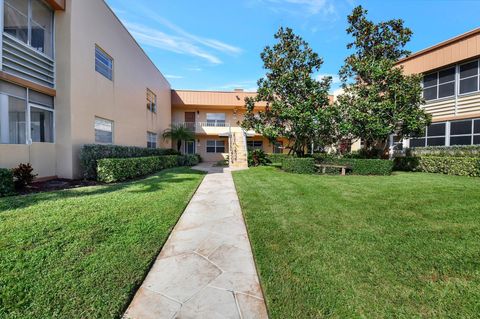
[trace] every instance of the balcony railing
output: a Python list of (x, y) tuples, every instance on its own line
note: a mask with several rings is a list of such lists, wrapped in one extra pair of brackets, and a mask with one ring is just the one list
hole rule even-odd
[(210, 121), (206, 122), (179, 122), (172, 124), (175, 126), (180, 126), (184, 127), (193, 132), (199, 133), (203, 133), (212, 132), (210, 133), (220, 132), (222, 133), (228, 131), (230, 127), (230, 123), (229, 122), (221, 121)]

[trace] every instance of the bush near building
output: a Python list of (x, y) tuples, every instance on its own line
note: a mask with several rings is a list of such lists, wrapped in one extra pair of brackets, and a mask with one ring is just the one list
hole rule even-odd
[(368, 159), (339, 157), (327, 154), (320, 153), (318, 154), (314, 154), (314, 157), (317, 163), (321, 164), (332, 165), (341, 165), (349, 167), (351, 174), (358, 175), (388, 175), (392, 174), (394, 162), (389, 160), (375, 159)]
[(11, 170), (10, 169), (0, 168), (0, 197), (10, 195), (14, 193), (14, 187), (13, 174)]
[(287, 172), (293, 173), (306, 174), (311, 174), (315, 173), (315, 159), (311, 158), (288, 157), (283, 160), (282, 165), (282, 169)]

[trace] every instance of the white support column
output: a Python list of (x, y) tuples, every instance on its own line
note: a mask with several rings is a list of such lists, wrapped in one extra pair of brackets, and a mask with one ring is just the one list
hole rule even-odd
[(9, 139), (9, 98), (8, 96), (4, 94), (0, 94), (0, 143), (4, 144), (8, 144), (10, 142)]

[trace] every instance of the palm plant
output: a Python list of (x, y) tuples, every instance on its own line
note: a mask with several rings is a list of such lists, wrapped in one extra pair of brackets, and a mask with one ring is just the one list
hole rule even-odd
[(165, 130), (162, 135), (164, 139), (168, 139), (175, 140), (177, 144), (177, 151), (179, 151), (180, 152), (182, 140), (193, 140), (195, 137), (194, 133), (188, 128), (183, 125), (171, 125), (171, 127)]

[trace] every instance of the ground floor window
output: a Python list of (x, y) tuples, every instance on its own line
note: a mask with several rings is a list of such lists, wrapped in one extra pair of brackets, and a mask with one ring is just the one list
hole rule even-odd
[(247, 149), (250, 150), (259, 149), (263, 149), (263, 141), (259, 141), (249, 140), (251, 141), (247, 141)]
[(478, 117), (477, 119), (473, 119), (434, 123), (425, 129), (424, 133), (410, 139), (410, 147), (441, 146), (468, 145), (480, 145), (480, 120)]
[(95, 133), (95, 141), (96, 143), (107, 144), (113, 144), (113, 121), (97, 117), (96, 116), (94, 125)]
[(223, 140), (207, 140), (206, 147), (206, 149), (207, 153), (225, 153), (225, 141)]
[(273, 145), (273, 153), (275, 154), (279, 154), (283, 153), (283, 142), (281, 141), (276, 141)]
[(5, 144), (28, 144), (32, 142), (45, 142), (54, 143), (54, 113), (53, 98), (49, 96), (6, 82), (0, 81), (0, 143)]
[(147, 133), (147, 148), (157, 148), (157, 135), (156, 133), (148, 132)]
[(195, 146), (195, 141), (191, 140), (192, 141), (185, 141), (185, 154), (194, 154), (196, 153)]

